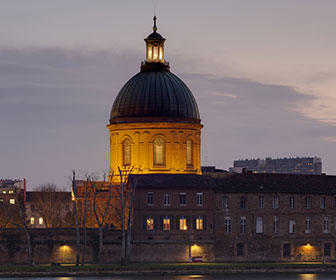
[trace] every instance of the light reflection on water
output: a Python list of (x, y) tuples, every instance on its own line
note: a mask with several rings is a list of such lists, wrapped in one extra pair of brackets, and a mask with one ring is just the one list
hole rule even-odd
[(1, 278), (1, 280), (27, 280), (31, 279), (38, 280), (251, 280), (249, 279), (256, 280), (336, 280), (336, 274), (280, 274), (266, 273), (264, 274), (235, 274), (213, 275), (145, 275), (123, 276), (94, 276), (72, 277), (26, 277), (22, 278), (17, 277), (11, 278)]
[(300, 274), (299, 277), (300, 275), (300, 279), (305, 280), (315, 280), (316, 278), (316, 274)]

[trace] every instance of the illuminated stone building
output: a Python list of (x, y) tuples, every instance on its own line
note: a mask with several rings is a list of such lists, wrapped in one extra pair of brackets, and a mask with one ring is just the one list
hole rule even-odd
[[(200, 157), (201, 125), (199, 112), (197, 104), (191, 92), (184, 82), (171, 72), (169, 64), (164, 58), (164, 45), (165, 39), (157, 31), (155, 16), (153, 31), (145, 40), (146, 44), (146, 60), (142, 62), (140, 72), (130, 79), (122, 88), (114, 101), (108, 126), (110, 139), (110, 162), (111, 174), (118, 174), (118, 168), (125, 170), (132, 169), (132, 174), (153, 174), (157, 173), (172, 174), (201, 174)], [(114, 180), (118, 181), (119, 177), (114, 175)]]
[(334, 237), (336, 233), (336, 176), (269, 174), (230, 174), (209, 168), (205, 169), (207, 175), (202, 175), (200, 164), (200, 138), (202, 126), (196, 102), (190, 91), (182, 81), (170, 72), (168, 63), (164, 59), (164, 38), (157, 33), (156, 23), (154, 18), (154, 32), (146, 38), (146, 60), (142, 63), (140, 72), (128, 81), (119, 93), (113, 105), (109, 124), (110, 138), (111, 173), (118, 174), (118, 168), (129, 170), (133, 168), (130, 182), (136, 184), (132, 241), (134, 245), (132, 260), (137, 261), (180, 262), (187, 261), (192, 257), (201, 257), (205, 261), (287, 261), (330, 260), (335, 258), (335, 250)]
[[(111, 171), (115, 183), (75, 181), (78, 191), (79, 217), (84, 216), (82, 209), (87, 194), (87, 227), (97, 227), (93, 209), (94, 195), (99, 200), (98, 207), (104, 212), (106, 203), (109, 199), (109, 187), (113, 186), (112, 199), (113, 204), (104, 226), (104, 260), (109, 263), (120, 261), (121, 234), (118, 177), (119, 169), (132, 172), (127, 185), (135, 188), (130, 259), (134, 262), (186, 262), (193, 258), (207, 262), (319, 261), (336, 261), (336, 176), (314, 175), (253, 173), (229, 174), (214, 167), (206, 167), (202, 176), (200, 160), (201, 121), (196, 101), (187, 86), (171, 72), (168, 64), (164, 59), (164, 38), (158, 34), (154, 17), (154, 32), (146, 38), (146, 60), (142, 63), (140, 72), (128, 81), (119, 93), (113, 105), (109, 124), (110, 140)], [(75, 231), (62, 231), (60, 230), (37, 231), (34, 238), (42, 261), (50, 260), (51, 244), (61, 252), (70, 248), (75, 251)], [(12, 237), (6, 233), (0, 236), (0, 252), (0, 263), (7, 263), (14, 255), (6, 244)], [(94, 263), (97, 255), (97, 230), (91, 229), (89, 236), (87, 260)], [(28, 201), (34, 211), (36, 201), (31, 197)], [(28, 215), (34, 222), (38, 216)], [(15, 261), (22, 263), (22, 256)], [(75, 262), (73, 254), (69, 262)], [(100, 185), (98, 194), (94, 189)]]

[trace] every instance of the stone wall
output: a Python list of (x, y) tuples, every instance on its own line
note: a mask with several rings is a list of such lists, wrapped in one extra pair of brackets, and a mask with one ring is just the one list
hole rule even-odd
[[(201, 256), (204, 262), (237, 262), (292, 261), (335, 261), (335, 256), (333, 240), (325, 236), (317, 236), (309, 238), (309, 244), (306, 238), (297, 238), (280, 236), (276, 237), (258, 235), (245, 237), (233, 236), (217, 236), (216, 241), (198, 241), (192, 242), (177, 240), (140, 240), (132, 242), (131, 261), (136, 263), (143, 262), (159, 263), (188, 262), (191, 257)], [(76, 255), (76, 236), (75, 229), (32, 229), (33, 255), (34, 263), (75, 263)], [(19, 264), (28, 262), (26, 245), (22, 240), (22, 235), (19, 229), (1, 229), (0, 234), (0, 264)], [(106, 263), (120, 263), (121, 232), (116, 230), (104, 230), (104, 247), (103, 258)], [(86, 263), (97, 263), (98, 249), (98, 229), (87, 229), (87, 242)], [(326, 256), (324, 243), (330, 244), (330, 257)], [(284, 244), (289, 244), (289, 256), (284, 256)], [(243, 254), (238, 256), (237, 251), (238, 243), (243, 249)]]

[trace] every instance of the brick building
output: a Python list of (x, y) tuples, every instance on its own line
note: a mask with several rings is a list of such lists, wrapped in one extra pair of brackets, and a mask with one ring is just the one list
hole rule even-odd
[(4, 204), (7, 205), (14, 205), (16, 202), (16, 196), (21, 194), (21, 196), (22, 194), (25, 200), (26, 196), (26, 181), (25, 179), (21, 180), (3, 179), (1, 179), (0, 182), (0, 205)]
[(162, 255), (158, 254), (157, 258), (167, 259), (165, 248), (173, 244), (186, 245), (180, 252), (175, 252), (178, 261), (187, 261), (185, 250), (189, 250), (189, 258), (201, 255), (205, 261), (308, 261), (335, 260), (336, 210), (336, 176), (289, 175), (279, 174), (234, 174), (220, 178), (212, 178), (207, 176), (191, 175), (163, 175), (138, 175), (136, 182), (136, 201), (134, 211), (134, 219), (133, 236), (134, 242), (145, 241), (156, 246), (160, 243)]

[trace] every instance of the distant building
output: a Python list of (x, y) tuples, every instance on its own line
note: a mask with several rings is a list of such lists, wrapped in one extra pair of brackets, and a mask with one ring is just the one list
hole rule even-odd
[(14, 205), (16, 202), (16, 196), (20, 194), (23, 194), (25, 200), (26, 196), (26, 181), (25, 179), (21, 180), (7, 179), (0, 179), (0, 204), (9, 204)]
[(212, 177), (213, 178), (221, 178), (227, 175), (229, 175), (229, 172), (225, 170), (221, 169), (217, 169), (216, 166), (203, 166), (201, 167), (202, 173), (202, 175), (207, 175)]
[(274, 159), (270, 158), (262, 159), (252, 159), (238, 160), (234, 161), (234, 167), (230, 169), (231, 172), (236, 173), (242, 173), (245, 171), (255, 173), (270, 173), (293, 174), (322, 175), (322, 165), (321, 158), (317, 157), (297, 157), (295, 158), (280, 158)]

